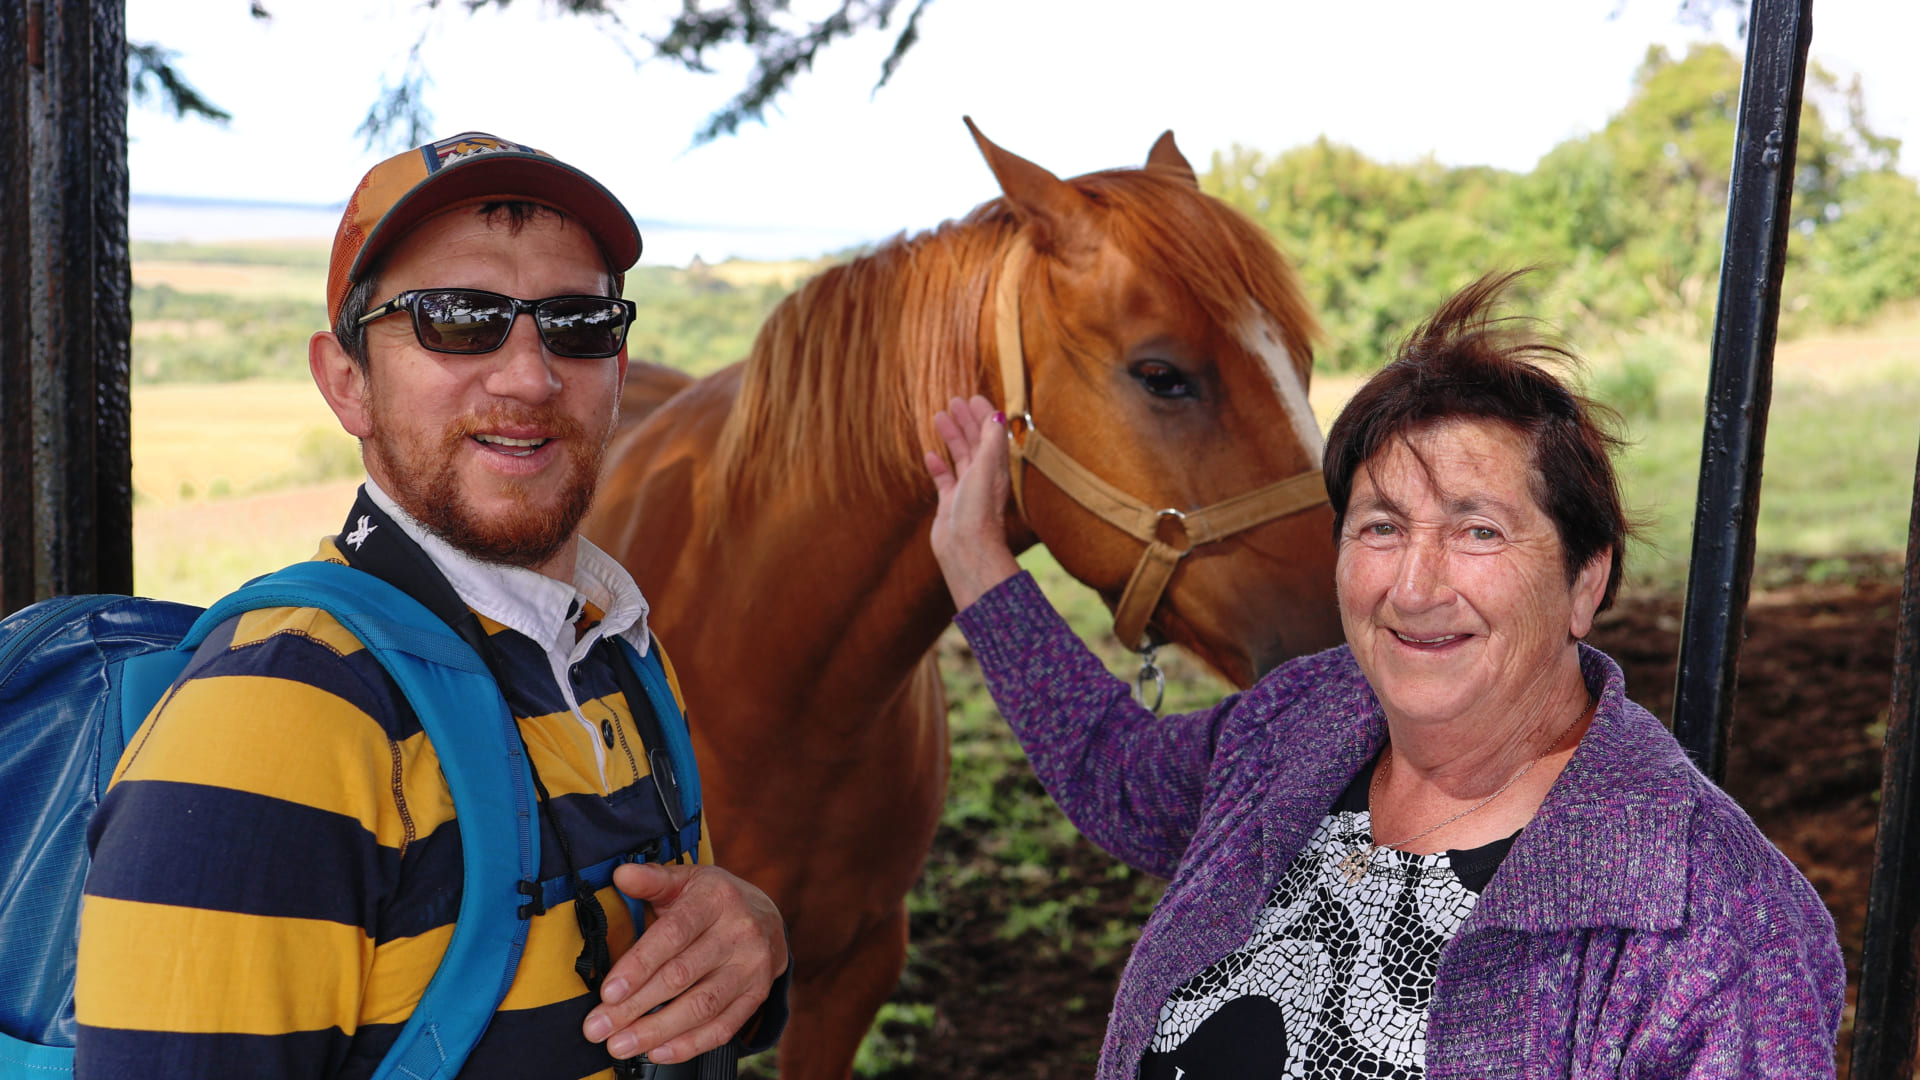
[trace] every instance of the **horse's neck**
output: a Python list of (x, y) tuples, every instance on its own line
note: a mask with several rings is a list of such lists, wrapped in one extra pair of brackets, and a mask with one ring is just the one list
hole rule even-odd
[(720, 440), (715, 489), (727, 508), (716, 508), (723, 574), (711, 586), (731, 593), (762, 586), (779, 595), (756, 604), (761, 611), (777, 605), (811, 643), (794, 654), (826, 685), (844, 682), (835, 672), (844, 658), (846, 679), (872, 680), (854, 693), (883, 692), (888, 680), (906, 678), (954, 614), (928, 542), (935, 497), (920, 456), (931, 435), (930, 414), (950, 398), (989, 389), (983, 307), (1005, 228), (958, 222), (835, 270), (797, 296), (769, 322), (745, 371)]
[(741, 660), (785, 670), (784, 680), (800, 699), (869, 702), (889, 696), (911, 673), (951, 619), (954, 610), (927, 541), (933, 506), (922, 500), (859, 500), (822, 503), (787, 490), (770, 493), (720, 541), (718, 573), (694, 586), (715, 593), (716, 610), (748, 611), (756, 622), (783, 627), (779, 650), (766, 650), (767, 635), (757, 630), (736, 639), (736, 646), (759, 651)]

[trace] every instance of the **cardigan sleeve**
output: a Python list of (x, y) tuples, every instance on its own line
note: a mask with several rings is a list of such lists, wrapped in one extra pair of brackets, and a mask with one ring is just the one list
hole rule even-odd
[(989, 591), (956, 618), (980, 664), (994, 700), (1020, 740), (1042, 784), (1082, 833), (1120, 860), (1156, 876), (1171, 877), (1199, 821), (1208, 776), (1223, 726), (1240, 697), (1234, 694), (1208, 710), (1162, 718), (1134, 702), (1127, 684), (1111, 674), (1053, 609), (1025, 571)]
[(1732, 931), (1700, 937), (1691, 943), (1695, 968), (1675, 979), (1679, 993), (1668, 1029), (1672, 1069), (1658, 1074), (1701, 1080), (1817, 1078), (1835, 1076), (1835, 1042), (1846, 983), (1829, 918), (1818, 927), (1802, 905), (1778, 897), (1754, 904), (1745, 933)]

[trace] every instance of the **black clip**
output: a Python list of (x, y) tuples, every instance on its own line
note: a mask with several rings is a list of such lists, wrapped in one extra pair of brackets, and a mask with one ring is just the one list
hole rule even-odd
[(526, 903), (521, 904), (517, 910), (517, 917), (523, 920), (528, 920), (534, 916), (546, 914), (547, 908), (544, 901), (544, 893), (539, 882), (523, 880), (518, 882), (516, 888), (519, 893), (530, 898)]
[(677, 833), (685, 824), (681, 807), (679, 782), (674, 770), (671, 755), (664, 747), (648, 749), (647, 755), (651, 772), (671, 829)]

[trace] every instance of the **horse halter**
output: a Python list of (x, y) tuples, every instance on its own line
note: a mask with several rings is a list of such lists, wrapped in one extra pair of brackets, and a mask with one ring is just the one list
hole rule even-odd
[(1157, 509), (1120, 491), (1068, 455), (1036, 428), (1027, 399), (1027, 376), (1021, 329), (1020, 278), (1031, 250), (1024, 236), (1017, 236), (1001, 261), (995, 293), (997, 342), (1008, 426), (1012, 491), (1021, 517), (1030, 522), (1024, 495), (1025, 466), (1032, 466), (1087, 512), (1147, 545), (1115, 609), (1114, 632), (1121, 642), (1145, 655), (1140, 690), (1149, 676), (1164, 685), (1152, 656), (1157, 645), (1146, 636), (1147, 626), (1179, 561), (1196, 547), (1223, 540), (1241, 532), (1328, 502), (1321, 471), (1316, 468), (1195, 510)]

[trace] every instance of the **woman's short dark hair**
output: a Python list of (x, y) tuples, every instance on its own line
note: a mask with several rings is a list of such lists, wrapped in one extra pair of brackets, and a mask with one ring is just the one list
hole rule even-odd
[(1456, 294), (1404, 341), (1394, 359), (1360, 388), (1334, 421), (1325, 447), (1324, 472), (1337, 538), (1341, 535), (1355, 472), (1393, 442), (1451, 420), (1499, 421), (1526, 436), (1532, 448), (1532, 495), (1554, 524), (1564, 551), (1569, 585), (1594, 557), (1611, 548), (1611, 567), (1599, 611), (1614, 602), (1623, 572), (1624, 544), (1631, 532), (1610, 456), (1625, 444), (1616, 434), (1618, 414), (1576, 391), (1544, 366), (1549, 363), (1578, 366), (1578, 358), (1561, 346), (1536, 335), (1531, 320), (1491, 317), (1507, 287), (1525, 271), (1487, 275)]

